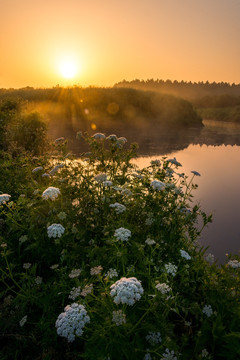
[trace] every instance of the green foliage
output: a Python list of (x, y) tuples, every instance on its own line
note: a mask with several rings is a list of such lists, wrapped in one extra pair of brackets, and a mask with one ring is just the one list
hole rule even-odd
[[(16, 178), (15, 189), (1, 187), (6, 196), (0, 195), (1, 257), (0, 319), (1, 359), (61, 359), (65, 360), (86, 359), (90, 360), (119, 359), (166, 359), (169, 350), (177, 359), (237, 359), (239, 355), (239, 328), (240, 312), (239, 295), (240, 275), (239, 260), (230, 259), (228, 264), (218, 267), (215, 263), (209, 264), (205, 259), (205, 250), (199, 247), (197, 240), (201, 232), (200, 223), (204, 226), (211, 220), (197, 205), (193, 205), (192, 190), (197, 187), (194, 183), (195, 173), (188, 177), (179, 173), (179, 163), (174, 159), (163, 158), (161, 162), (152, 162), (147, 168), (139, 169), (131, 161), (136, 155), (136, 144), (126, 148), (126, 139), (100, 134), (90, 137), (79, 132), (76, 137), (90, 146), (90, 152), (82, 154), (81, 160), (66, 156), (65, 142), (58, 146), (64, 151), (57, 157), (25, 159), (25, 181)], [(66, 306), (75, 303), (84, 305), (90, 320), (83, 328), (83, 334), (69, 343), (65, 336), (57, 336), (56, 321)], [(111, 290), (118, 280), (133, 277), (142, 283), (143, 293), (130, 305), (131, 294), (127, 291), (117, 300)], [(128, 239), (116, 236), (116, 230), (122, 228), (131, 232)], [(48, 227), (55, 224), (61, 225), (61, 233), (57, 234)], [(4, 162), (13, 161), (6, 158)]]

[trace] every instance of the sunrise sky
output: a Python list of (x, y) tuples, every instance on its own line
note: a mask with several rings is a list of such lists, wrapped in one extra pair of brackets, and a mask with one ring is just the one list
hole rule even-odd
[(111, 86), (115, 83), (124, 79), (128, 80), (153, 78), (190, 81), (231, 82), (240, 83), (240, 0), (40, 0), (0, 0), (0, 88), (16, 88), (28, 86), (41, 87), (51, 87), (57, 85), (82, 85)]

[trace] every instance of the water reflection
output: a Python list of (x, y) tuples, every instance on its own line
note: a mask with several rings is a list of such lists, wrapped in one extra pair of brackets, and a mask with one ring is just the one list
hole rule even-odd
[[(207, 213), (213, 213), (213, 223), (209, 224), (203, 231), (200, 243), (205, 246), (209, 246), (209, 252), (213, 253), (219, 260), (219, 262), (224, 262), (226, 258), (225, 253), (231, 253), (236, 254), (240, 249), (240, 192), (239, 188), (240, 180), (240, 146), (220, 145), (221, 146), (201, 145), (189, 145), (186, 149), (171, 153), (171, 157), (175, 157), (184, 166), (180, 169), (188, 176), (192, 170), (198, 171), (202, 177), (196, 177), (194, 182), (199, 185), (198, 189), (194, 191), (194, 201), (201, 204), (201, 208)], [(141, 168), (149, 165), (150, 161), (162, 157), (161, 156), (149, 156), (139, 157), (136, 161)]]

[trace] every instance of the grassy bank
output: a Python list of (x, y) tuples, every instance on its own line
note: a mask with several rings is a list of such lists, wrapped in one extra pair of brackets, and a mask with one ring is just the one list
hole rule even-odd
[[(225, 265), (217, 267), (212, 256), (199, 246), (197, 241), (202, 229), (211, 220), (194, 201), (192, 193), (196, 187), (193, 180), (199, 175), (195, 170), (185, 175), (181, 173), (181, 164), (175, 159), (164, 158), (160, 161), (154, 161), (146, 168), (139, 170), (130, 162), (136, 151), (136, 145), (129, 146), (125, 138), (109, 137), (99, 133), (92, 137), (77, 133), (78, 141), (88, 143), (89, 152), (82, 155), (82, 161), (76, 161), (67, 154), (63, 139), (57, 139), (55, 147), (49, 155), (23, 158), (17, 172), (19, 177), (13, 189), (7, 180), (11, 177), (11, 170), (20, 159), (3, 153), (0, 160), (10, 171), (1, 173), (0, 216), (1, 236), (1, 279), (0, 356), (2, 360), (19, 359), (73, 360), (78, 359), (100, 360), (109, 359), (160, 359), (164, 360), (189, 359), (237, 359), (240, 355), (239, 338), (240, 305), (239, 301), (240, 269), (240, 259), (230, 257)], [(21, 172), (25, 176), (22, 182)]]
[(233, 122), (240, 123), (240, 107), (239, 105), (237, 106), (230, 107), (210, 108), (201, 108), (197, 110), (198, 114), (204, 119), (214, 120), (228, 122)]

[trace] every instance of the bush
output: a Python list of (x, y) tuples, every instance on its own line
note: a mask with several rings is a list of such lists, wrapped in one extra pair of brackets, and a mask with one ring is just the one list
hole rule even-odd
[(196, 186), (193, 182), (198, 173), (194, 171), (189, 178), (178, 171), (181, 165), (176, 159), (164, 159), (152, 162), (147, 168), (140, 170), (130, 160), (135, 156), (136, 144), (125, 150), (126, 139), (112, 135), (107, 138), (101, 133), (90, 138), (78, 132), (79, 141), (86, 140), (92, 152), (83, 154), (80, 160), (72, 160), (62, 157), (50, 159), (46, 165), (32, 169), (34, 181), (26, 182), (24, 189), (12, 201), (11, 194), (0, 195), (1, 225), (3, 230), (1, 240), (1, 348), (0, 353), (2, 359), (160, 359), (235, 359), (240, 356), (239, 337), (240, 308), (239, 303), (239, 260), (230, 259), (229, 263), (220, 267), (205, 260), (205, 252), (196, 241), (202, 229), (211, 219), (198, 206), (192, 204), (192, 191)]

